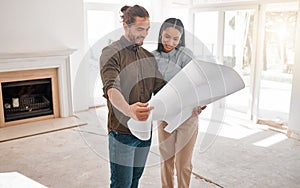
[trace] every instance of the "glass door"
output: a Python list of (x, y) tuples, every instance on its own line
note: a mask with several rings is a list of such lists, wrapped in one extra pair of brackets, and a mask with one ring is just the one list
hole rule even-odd
[(86, 49), (86, 53), (84, 62), (88, 64), (88, 73), (87, 77), (88, 81), (87, 85), (88, 85), (90, 97), (89, 98), (89, 107), (93, 107), (102, 105), (106, 104), (106, 100), (101, 96), (103, 95), (102, 88), (103, 87), (99, 73), (100, 72), (99, 59), (103, 47), (104, 47), (110, 44), (112, 41), (111, 34), (117, 30), (117, 28), (122, 26), (119, 17), (119, 10), (121, 6), (112, 4), (90, 3), (85, 3), (85, 17)]
[(105, 35), (111, 32), (115, 29), (116, 29), (115, 24), (115, 20), (118, 19), (115, 15), (115, 12), (111, 11), (95, 10), (87, 10), (87, 26), (88, 40), (88, 44), (90, 47), (92, 46)]
[(194, 47), (193, 51), (195, 56), (200, 59), (213, 58), (217, 59), (217, 52), (218, 30), (218, 25), (219, 21), (218, 17), (219, 13), (218, 11), (209, 11), (207, 12), (196, 12), (194, 16), (194, 38), (195, 36), (194, 43)]
[[(246, 86), (245, 89), (239, 91), (225, 98), (226, 110), (233, 110), (242, 113), (246, 116), (249, 111), (249, 101), (251, 97), (250, 88), (250, 81), (252, 66), (253, 40), (254, 10), (231, 10), (225, 11), (221, 11), (195, 12), (195, 19), (194, 34), (196, 38), (203, 42), (210, 52), (210, 55), (220, 64), (231, 67), (237, 71), (244, 81)], [(199, 42), (194, 42), (195, 49), (201, 49)], [(200, 50), (195, 50), (202, 53), (196, 55), (200, 58), (206, 55)]]
[[(287, 124), (289, 117), (294, 60), (295, 56), (295, 45), (298, 4), (297, 0), (292, 2), (274, 3), (257, 3), (247, 6), (234, 6), (223, 9), (216, 7), (197, 10), (194, 16), (195, 23), (194, 30), (194, 35), (202, 41), (208, 48), (211, 52), (212, 56), (221, 64), (234, 68), (240, 75), (243, 79), (246, 85), (245, 89), (226, 97), (226, 110), (232, 110), (248, 117), (246, 119), (261, 120), (283, 124)], [(197, 48), (197, 42), (193, 45)]]
[(223, 56), (222, 61), (223, 65), (228, 66), (236, 70), (243, 79), (246, 87), (242, 90), (226, 97), (226, 105), (227, 109), (233, 110), (242, 113), (246, 115), (249, 111), (250, 89), (250, 80), (252, 67), (253, 65), (252, 54), (254, 50), (253, 47), (253, 40), (254, 10), (230, 10), (224, 12), (224, 33)]
[(264, 28), (263, 51), (261, 66), (261, 74), (260, 87), (259, 102), (258, 119), (261, 120), (280, 124), (284, 124), (288, 122), (289, 114), (291, 93), (293, 72), (293, 68), (295, 53), (296, 24), (297, 20), (297, 2), (290, 3), (270, 4), (265, 6), (263, 14), (265, 18)]

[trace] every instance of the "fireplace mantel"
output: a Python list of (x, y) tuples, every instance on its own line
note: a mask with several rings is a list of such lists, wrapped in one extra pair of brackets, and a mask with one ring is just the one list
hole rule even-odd
[(57, 68), (58, 72), (58, 84), (60, 107), (60, 117), (68, 117), (73, 115), (72, 94), (70, 66), (70, 55), (76, 50), (72, 49), (63, 49), (61, 50), (54, 50), (41, 52), (23, 53), (0, 53), (0, 74), (4, 72), (8, 72), (30, 70), (31, 70)]
[(64, 56), (68, 56), (72, 54), (72, 53), (77, 50), (71, 49), (64, 49), (60, 50), (56, 50), (36, 52), (18, 53), (0, 53), (0, 63), (5, 62), (7, 62), (7, 60), (27, 59), (31, 59), (38, 58), (47, 57)]

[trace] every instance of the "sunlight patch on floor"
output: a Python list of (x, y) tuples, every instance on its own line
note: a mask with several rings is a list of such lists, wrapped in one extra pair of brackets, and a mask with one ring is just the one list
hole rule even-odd
[(254, 143), (253, 144), (253, 145), (263, 147), (269, 147), (282, 141), (287, 139), (289, 138), (285, 135), (280, 133), (273, 135), (269, 137)]

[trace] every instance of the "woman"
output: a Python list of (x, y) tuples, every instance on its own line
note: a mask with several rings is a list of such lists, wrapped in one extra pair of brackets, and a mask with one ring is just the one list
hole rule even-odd
[[(161, 157), (161, 179), (162, 187), (169, 188), (174, 187), (174, 165), (176, 169), (178, 187), (182, 188), (189, 187), (192, 169), (192, 155), (198, 132), (198, 114), (207, 106), (195, 108), (191, 113), (191, 117), (184, 122), (181, 126), (171, 133), (164, 131), (164, 129), (168, 123), (160, 120), (158, 128), (159, 148)], [(162, 74), (165, 80), (168, 81), (174, 76), (186, 65), (192, 60), (193, 55), (192, 51), (185, 47), (185, 33), (183, 24), (180, 19), (170, 18), (165, 20), (160, 29), (158, 41), (158, 48), (153, 53), (157, 61), (159, 70)]]

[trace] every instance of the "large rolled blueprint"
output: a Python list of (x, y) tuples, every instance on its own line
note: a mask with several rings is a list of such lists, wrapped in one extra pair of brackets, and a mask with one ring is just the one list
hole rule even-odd
[(204, 106), (229, 95), (244, 88), (245, 85), (242, 79), (236, 71), (232, 68), (217, 64), (203, 61), (192, 60), (177, 74), (154, 96), (149, 100), (149, 105), (154, 107), (146, 121), (137, 121), (131, 118), (128, 122), (128, 126), (133, 135), (142, 140), (147, 140), (151, 137), (152, 121), (157, 120), (164, 120), (169, 124), (165, 128), (166, 131), (170, 133), (173, 131), (192, 115), (193, 109), (198, 106)]

